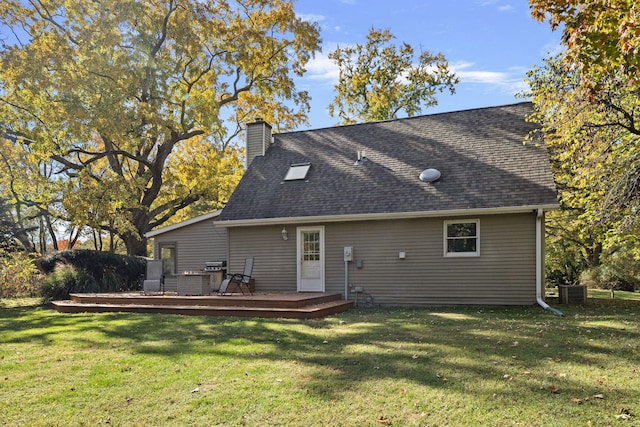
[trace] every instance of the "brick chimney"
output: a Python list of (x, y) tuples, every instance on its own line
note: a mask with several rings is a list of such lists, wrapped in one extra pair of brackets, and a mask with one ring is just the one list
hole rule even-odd
[(256, 118), (255, 121), (246, 125), (246, 167), (248, 168), (255, 157), (265, 155), (271, 143), (272, 139), (271, 126), (261, 118)]

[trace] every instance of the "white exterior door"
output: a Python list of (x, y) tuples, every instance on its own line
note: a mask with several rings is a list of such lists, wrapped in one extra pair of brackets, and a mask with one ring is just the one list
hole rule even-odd
[(324, 292), (325, 287), (324, 278), (324, 227), (301, 227), (297, 229), (297, 287), (299, 292)]

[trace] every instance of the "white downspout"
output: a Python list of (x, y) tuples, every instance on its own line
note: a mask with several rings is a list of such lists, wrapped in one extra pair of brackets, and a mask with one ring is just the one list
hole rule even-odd
[(350, 262), (345, 259), (344, 264), (344, 300), (348, 302), (348, 263)]
[(560, 317), (564, 316), (562, 312), (549, 306), (543, 299), (542, 295), (543, 289), (543, 278), (544, 274), (543, 269), (543, 249), (542, 242), (543, 220), (544, 214), (542, 209), (537, 209), (536, 218), (536, 295), (537, 303), (544, 309)]

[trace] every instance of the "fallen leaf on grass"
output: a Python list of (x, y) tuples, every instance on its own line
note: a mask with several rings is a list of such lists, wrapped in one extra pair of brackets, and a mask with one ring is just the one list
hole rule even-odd
[(198, 387), (194, 388), (191, 392), (192, 393), (196, 393), (200, 391)]
[(595, 399), (604, 399), (604, 396), (601, 394), (597, 394), (592, 397)]
[(627, 418), (631, 416), (632, 415), (629, 409), (624, 407), (619, 409), (618, 410), (617, 412), (621, 415), (626, 415), (627, 417)]
[(390, 423), (390, 419), (384, 416), (380, 416), (377, 420), (377, 422), (382, 423)]
[(583, 402), (583, 400), (579, 398), (572, 398), (572, 402), (576, 403), (577, 404), (582, 404)]
[(552, 385), (548, 387), (548, 389), (550, 392), (555, 394), (559, 394), (560, 392), (559, 388), (553, 385)]

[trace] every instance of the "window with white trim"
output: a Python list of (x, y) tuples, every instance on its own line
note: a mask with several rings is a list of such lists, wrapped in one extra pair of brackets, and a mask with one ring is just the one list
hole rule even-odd
[(449, 257), (480, 256), (480, 231), (479, 220), (459, 220), (457, 221), (444, 221), (444, 254)]

